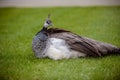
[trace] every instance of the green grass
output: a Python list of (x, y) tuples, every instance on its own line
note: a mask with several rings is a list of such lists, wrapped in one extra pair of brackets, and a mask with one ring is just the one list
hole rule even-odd
[(75, 33), (80, 35), (89, 37), (98, 40), (110, 43), (120, 47), (120, 7), (67, 7), (59, 8), (61, 7), (58, 7), (54, 8), (0, 8), (0, 80), (119, 80), (120, 78), (120, 56), (109, 56), (101, 58), (90, 58), (72, 59), (55, 61), (47, 58), (41, 59), (37, 59), (35, 58), (31, 48), (32, 39), (35, 34), (41, 29), (44, 22), (48, 14), (51, 13), (52, 15), (52, 19), (55, 26), (55, 27), (64, 29), (69, 30)]

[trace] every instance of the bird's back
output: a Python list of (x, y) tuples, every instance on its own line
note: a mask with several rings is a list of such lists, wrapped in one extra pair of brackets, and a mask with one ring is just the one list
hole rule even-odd
[(49, 37), (53, 38), (57, 38), (65, 40), (66, 44), (70, 46), (68, 47), (72, 50), (79, 51), (77, 52), (83, 53), (88, 55), (86, 56), (95, 56), (93, 57), (101, 56), (105, 56), (103, 55), (114, 53), (112, 54), (119, 53), (120, 55), (120, 49), (113, 45), (106, 43), (98, 41), (85, 37), (80, 36), (73, 33), (72, 32), (61, 29), (55, 28), (51, 28), (47, 30), (47, 31), (49, 35)]

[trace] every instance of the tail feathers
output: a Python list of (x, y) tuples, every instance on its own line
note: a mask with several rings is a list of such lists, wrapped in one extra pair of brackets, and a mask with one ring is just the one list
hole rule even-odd
[(116, 48), (111, 51), (108, 51), (108, 54), (113, 54), (120, 55), (120, 48)]
[(120, 48), (116, 49), (113, 51), (117, 54), (120, 54)]

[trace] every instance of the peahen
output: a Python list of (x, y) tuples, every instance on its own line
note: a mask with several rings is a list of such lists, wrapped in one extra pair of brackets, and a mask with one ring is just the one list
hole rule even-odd
[(47, 57), (51, 58), (55, 60), (72, 58), (87, 57), (87, 56), (98, 57), (104, 56), (112, 54), (120, 54), (120, 48), (117, 47), (113, 45), (106, 43), (98, 41), (85, 37), (77, 35), (69, 31), (57, 28), (50, 28), (48, 29), (49, 26), (52, 26), (52, 21), (50, 19), (50, 15), (49, 15), (43, 26), (42, 30), (37, 33), (33, 39), (32, 44), (32, 48), (34, 52), (36, 57), (38, 58), (42, 58)]

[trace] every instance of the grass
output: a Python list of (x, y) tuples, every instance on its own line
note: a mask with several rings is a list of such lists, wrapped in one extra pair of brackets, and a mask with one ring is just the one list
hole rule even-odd
[(98, 40), (110, 43), (120, 47), (120, 8), (119, 6), (117, 7), (69, 7), (37, 8), (0, 8), (0, 80), (119, 80), (120, 78), (120, 56), (109, 56), (101, 58), (90, 58), (72, 59), (55, 61), (47, 58), (43, 59), (36, 59), (33, 54), (31, 47), (31, 44), (33, 36), (41, 29), (46, 17), (50, 12), (52, 15), (52, 19), (55, 26), (56, 27), (61, 28), (72, 31), (73, 32), (80, 35), (89, 37)]

